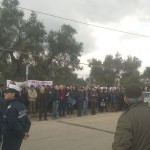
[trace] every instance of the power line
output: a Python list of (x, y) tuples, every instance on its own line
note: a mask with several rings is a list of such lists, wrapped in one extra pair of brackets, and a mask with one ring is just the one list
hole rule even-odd
[(146, 38), (150, 38), (150, 36), (140, 34), (128, 32), (127, 31), (123, 31), (115, 29), (109, 28), (108, 27), (100, 26), (96, 25), (83, 22), (71, 19), (58, 16), (46, 13), (42, 12), (29, 9), (21, 7), (17, 7), (24, 10), (28, 10), (29, 11), (34, 12), (45, 15), (52, 17), (61, 19), (73, 22), (81, 24), (95, 27), (100, 28), (107, 30), (109, 30), (117, 32), (121, 32), (127, 34), (131, 34), (132, 35), (146, 37)]
[[(20, 9), (25, 10), (32, 12), (38, 13), (44, 15), (45, 15), (56, 18), (65, 20), (81, 24), (95, 27), (99, 28), (103, 28), (104, 29), (113, 31), (117, 32), (121, 32), (127, 34), (135, 35), (136, 36), (140, 36), (148, 38), (150, 38), (150, 36), (140, 34), (128, 32), (127, 31), (123, 31), (110, 28), (109, 28), (102, 26), (98, 26), (96, 25), (83, 22), (71, 19), (58, 16), (42, 12), (33, 10), (31, 9), (21, 7), (17, 7)], [(39, 57), (39, 55), (34, 54), (30, 53), (20, 52), (23, 54), (35, 56)], [(0, 50), (10, 51), (15, 52), (14, 50), (6, 49), (4, 49), (0, 48)], [(89, 64), (84, 63), (80, 63), (78, 64), (86, 65), (88, 66)], [(1, 5), (3, 6), (2, 2), (0, 2)], [(98, 65), (93, 65), (96, 66)]]
[[(22, 7), (17, 7), (20, 9), (28, 11), (33, 12), (44, 15), (60, 19), (69, 21), (81, 24), (90, 26), (98, 28), (103, 28), (101, 29), (109, 30), (122, 33), (128, 34), (136, 36), (142, 36), (140, 37), (150, 38), (150, 36), (145, 35), (141, 34), (134, 33), (121, 30), (119, 30), (115, 29), (102, 26), (100, 26), (92, 24), (87, 23), (80, 21), (67, 18), (58, 16), (57, 15), (53, 15), (48, 13), (46, 13), (39, 11), (34, 10)], [(1, 1), (0, 4), (2, 4)]]

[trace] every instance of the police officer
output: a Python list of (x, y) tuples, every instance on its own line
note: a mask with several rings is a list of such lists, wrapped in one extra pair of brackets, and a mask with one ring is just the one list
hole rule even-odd
[(28, 134), (31, 124), (30, 120), (29, 120), (27, 115), (25, 106), (20, 102), (19, 97), (20, 88), (17, 86), (16, 85), (10, 84), (7, 91), (6, 91), (5, 95), (6, 105), (7, 105), (6, 112), (6, 130), (4, 134), (4, 137), (2, 146), (2, 150), (19, 150), (21, 146), (22, 142), (23, 139), (27, 139), (29, 136), (29, 134)]

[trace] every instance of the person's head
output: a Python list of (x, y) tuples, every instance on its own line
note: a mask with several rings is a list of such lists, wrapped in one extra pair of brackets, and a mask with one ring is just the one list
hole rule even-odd
[(40, 92), (41, 93), (43, 94), (45, 92), (45, 88), (42, 86), (41, 85)]
[(80, 91), (83, 92), (84, 92), (84, 88), (82, 87), (80, 87)]
[(131, 84), (125, 88), (125, 98), (124, 99), (125, 103), (127, 103), (129, 105), (135, 104), (140, 102), (143, 101), (142, 92), (142, 90), (140, 86), (136, 84)]
[(34, 86), (32, 84), (30, 87), (30, 90), (34, 90)]
[(27, 91), (27, 87), (25, 86), (20, 87), (22, 88), (22, 91)]
[(75, 90), (78, 88), (74, 85), (72, 85), (72, 89)]
[(95, 92), (96, 90), (96, 88), (94, 87), (92, 87), (92, 91)]
[(59, 85), (59, 89), (62, 90), (64, 89), (64, 86), (63, 85)]
[(15, 98), (15, 97), (19, 97), (21, 89), (21, 88), (16, 85), (12, 84), (11, 83), (8, 87), (8, 88), (5, 93), (5, 100), (11, 100)]
[(84, 87), (84, 91), (88, 91), (88, 87)]
[(3, 88), (4, 86), (4, 84), (2, 82), (0, 85), (0, 88)]
[(57, 85), (55, 85), (54, 88), (55, 90), (59, 90), (59, 86)]

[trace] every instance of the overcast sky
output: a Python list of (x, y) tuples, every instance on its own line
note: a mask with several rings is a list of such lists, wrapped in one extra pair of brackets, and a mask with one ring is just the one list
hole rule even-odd
[[(75, 20), (86, 23), (113, 29), (118, 30), (139, 34), (150, 36), (150, 10), (149, 8), (150, 4), (150, 0), (88, 0), (19, 0), (20, 4), (20, 7), (31, 9), (53, 15), (66, 18)], [(77, 30), (78, 34), (76, 37), (77, 41), (84, 43), (84, 51), (81, 58), (81, 63), (87, 63), (87, 59), (95, 58), (103, 61), (106, 55), (110, 54), (114, 56), (118, 51), (125, 60), (128, 55), (138, 57), (142, 62), (142, 66), (140, 70), (141, 72), (146, 66), (150, 66), (149, 61), (150, 37), (148, 38), (140, 36), (136, 36), (119, 32), (115, 32), (113, 31), (86, 25), (76, 23), (60, 19), (38, 14), (38, 19), (43, 22), (47, 30), (56, 30), (60, 29), (60, 26), (64, 24), (68, 24)], [(89, 74), (89, 68), (84, 64), (84, 70), (78, 72), (79, 77), (87, 77)], [(26, 16), (31, 13), (25, 10)]]

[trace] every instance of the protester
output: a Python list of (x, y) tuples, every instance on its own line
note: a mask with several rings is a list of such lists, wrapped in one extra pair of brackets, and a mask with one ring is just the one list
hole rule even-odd
[(118, 110), (118, 98), (117, 94), (118, 94), (116, 89), (114, 87), (112, 90), (111, 88), (110, 96), (111, 110), (113, 112), (117, 112)]
[(73, 89), (73, 86), (70, 86), (70, 88), (69, 86), (66, 94), (67, 102), (67, 115), (69, 116), (73, 116), (74, 106), (76, 103), (75, 97), (76, 91), (75, 86)]
[(138, 85), (134, 84), (130, 84), (125, 90), (125, 97), (124, 99), (127, 104), (128, 104), (128, 108), (120, 117), (117, 124), (116, 131), (113, 144), (112, 145), (113, 150), (150, 150), (150, 118), (150, 109), (147, 104), (143, 102), (142, 92), (141, 88)]
[(98, 94), (98, 106), (99, 112), (104, 112), (104, 109), (106, 105), (106, 98), (105, 89), (101, 89), (101, 90)]
[(95, 87), (92, 87), (92, 88), (89, 94), (89, 98), (91, 111), (91, 114), (94, 115), (96, 114), (96, 104), (98, 100), (98, 94)]
[(109, 110), (109, 106), (110, 100), (109, 93), (107, 89), (104, 90), (105, 96), (105, 111), (108, 112)]
[(35, 116), (36, 110), (36, 103), (37, 93), (33, 85), (32, 84), (28, 90), (28, 94), (29, 106), (29, 112), (30, 114), (34, 114)]
[(26, 110), (28, 108), (29, 104), (28, 95), (28, 91), (26, 87), (23, 87), (21, 91), (21, 96), (23, 104), (26, 106)]
[(66, 115), (66, 91), (63, 85), (60, 85), (59, 87), (60, 97), (59, 110), (59, 116), (61, 117), (65, 117)]
[(6, 111), (6, 123), (5, 127), (6, 132), (4, 133), (4, 137), (2, 146), (2, 150), (19, 150), (21, 146), (22, 142), (23, 139), (27, 139), (29, 136), (29, 134), (28, 134), (31, 124), (26, 113), (26, 109), (23, 103), (21, 103), (19, 99), (20, 99), (20, 88), (16, 85), (10, 84), (8, 89), (7, 90), (5, 94), (6, 106), (7, 106)]
[(78, 87), (77, 90), (75, 97), (75, 98), (77, 101), (77, 116), (80, 117), (82, 115), (83, 103), (85, 99), (85, 96), (83, 87)]
[(58, 119), (59, 117), (58, 113), (58, 109), (60, 101), (60, 94), (58, 85), (56, 85), (55, 84), (54, 89), (52, 93), (52, 99), (53, 103), (52, 112), (52, 119)]
[(45, 90), (47, 94), (48, 100), (47, 109), (49, 113), (52, 113), (52, 107), (53, 103), (52, 98), (53, 86), (51, 86), (47, 85), (45, 89)]
[(44, 115), (44, 120), (47, 120), (47, 109), (48, 99), (47, 94), (44, 87), (42, 87), (41, 86), (40, 91), (38, 95), (39, 110), (39, 121), (43, 120), (42, 119), (43, 113)]
[(85, 87), (84, 90), (84, 94), (85, 98), (83, 104), (82, 114), (84, 115), (88, 114), (88, 110), (89, 96), (89, 91), (88, 87)]
[(4, 98), (4, 84), (0, 84), (0, 97)]

